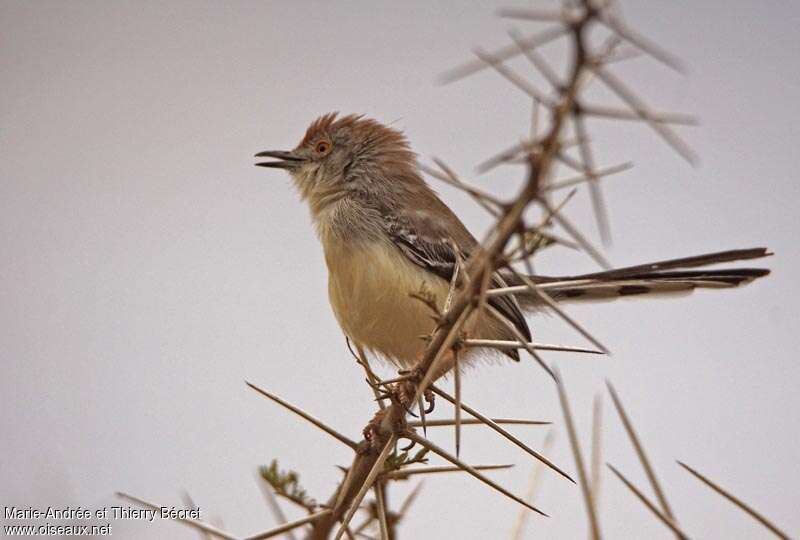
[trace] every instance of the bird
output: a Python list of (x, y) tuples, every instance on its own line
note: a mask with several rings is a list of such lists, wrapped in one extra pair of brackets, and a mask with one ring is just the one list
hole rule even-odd
[[(292, 150), (270, 150), (257, 153), (256, 158), (272, 158), (255, 164), (262, 167), (287, 170), (303, 201), (307, 202), (327, 266), (329, 302), (342, 331), (356, 346), (401, 369), (411, 369), (424, 353), (428, 343), (422, 337), (431, 335), (437, 323), (429, 305), (419, 299), (422, 293), (439, 311), (444, 307), (458, 263), (469, 258), (480, 245), (460, 219), (422, 178), (416, 155), (402, 132), (363, 115), (341, 116), (334, 111), (313, 120), (299, 144)], [(701, 288), (728, 288), (746, 284), (769, 273), (769, 269), (755, 268), (685, 270), (689, 268), (771, 255), (764, 247), (719, 252), (585, 274), (568, 276), (527, 276), (534, 284), (548, 284), (547, 293), (558, 302), (603, 300), (653, 294), (675, 294)], [(524, 313), (542, 309), (541, 300), (532, 294), (512, 294), (488, 298), (491, 309), (474, 313), (464, 326), (467, 335), (476, 339), (506, 340), (533, 339)], [(507, 271), (497, 270), (491, 277), (491, 288), (523, 285), (525, 280)], [(463, 357), (466, 365), (499, 353), (480, 348), (469, 348)], [(509, 348), (500, 353), (518, 362), (519, 350)]]

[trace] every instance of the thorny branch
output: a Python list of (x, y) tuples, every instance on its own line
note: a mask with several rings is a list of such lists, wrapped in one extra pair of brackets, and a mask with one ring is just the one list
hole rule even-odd
[[(409, 402), (413, 404), (446, 369), (445, 365), (447, 353), (456, 340), (460, 330), (470, 312), (477, 306), (486, 277), (506, 265), (504, 251), (510, 239), (517, 233), (524, 221), (524, 216), (531, 203), (542, 201), (542, 190), (549, 176), (553, 162), (559, 154), (566, 124), (573, 112), (582, 78), (588, 68), (590, 55), (585, 42), (585, 29), (597, 18), (597, 13), (587, 2), (584, 17), (570, 23), (563, 32), (571, 36), (573, 51), (571, 74), (550, 110), (550, 123), (549, 130), (530, 153), (528, 179), (514, 201), (501, 207), (502, 213), (482, 247), (469, 257), (463, 268), (466, 278), (463, 285), (452, 298), (450, 308), (440, 317), (438, 326), (431, 338), (425, 353), (413, 371), (416, 377), (404, 381), (415, 395)], [(330, 500), (332, 512), (314, 523), (306, 539), (311, 540), (327, 539), (335, 523), (342, 519), (355, 498), (365, 489), (375, 476), (370, 474), (383, 464), (378, 463), (380, 452), (394, 436), (408, 438), (430, 449), (435, 447), (414, 433), (406, 421), (406, 405), (395, 401), (380, 414), (379, 423), (368, 438), (361, 441), (347, 477)], [(514, 44), (515, 49), (523, 48), (527, 45), (519, 38)], [(455, 176), (445, 169), (445, 175), (452, 181), (458, 181)], [(491, 60), (496, 67), (501, 59), (496, 54)], [(469, 193), (476, 198), (482, 194), (472, 188)], [(496, 201), (488, 201), (489, 206), (497, 207)]]
[[(588, 184), (601, 238), (606, 242), (611, 236), (599, 180), (630, 168), (631, 163), (600, 167), (591, 148), (586, 119), (591, 117), (643, 122), (690, 163), (696, 160), (694, 153), (669, 126), (695, 124), (697, 120), (687, 115), (654, 111), (607, 67), (642, 52), (675, 69), (683, 68), (677, 59), (625, 24), (614, 11), (614, 0), (565, 0), (561, 10), (531, 9), (503, 9), (500, 16), (557, 24), (539, 33), (526, 36), (510, 31), (511, 44), (493, 52), (475, 49), (476, 60), (449, 71), (443, 79), (449, 83), (489, 67), (532, 98), (535, 110), (530, 137), (485, 160), (478, 168), (479, 172), (507, 163), (523, 163), (527, 168), (526, 180), (514, 199), (507, 202), (461, 177), (441, 160), (433, 159), (437, 168), (421, 166), (423, 172), (465, 192), (497, 220), (482, 243), (465, 261), (460, 253), (443, 309), (423, 291), (414, 296), (430, 307), (437, 325), (417, 366), (393, 379), (381, 381), (372, 371), (362, 348), (349, 349), (365, 374), (380, 410), (364, 431), (364, 438), (358, 443), (311, 415), (251, 383), (246, 383), (255, 391), (292, 412), (353, 450), (355, 455), (340, 484), (325, 504), (316, 504), (299, 485), (297, 474), (279, 470), (276, 462), (262, 469), (262, 477), (277, 495), (303, 508), (307, 516), (289, 523), (271, 494), (268, 498), (281, 526), (249, 538), (258, 539), (304, 532), (306, 540), (366, 537), (364, 530), (373, 524), (383, 540), (394, 540), (396, 525), (420, 490), (418, 485), (396, 514), (388, 508), (388, 485), (414, 476), (463, 471), (531, 511), (547, 516), (532, 504), (533, 487), (528, 497), (519, 498), (480, 472), (505, 468), (511, 465), (470, 465), (459, 459), (461, 425), (484, 424), (537, 460), (537, 474), (546, 467), (573, 481), (566, 472), (508, 432), (500, 424), (548, 424), (535, 421), (493, 419), (462, 403), (458, 353), (468, 347), (526, 350), (556, 382), (586, 508), (592, 539), (602, 537), (596, 507), (600, 483), (600, 415), (596, 404), (590, 475), (585, 468), (562, 380), (537, 353), (544, 350), (602, 354), (608, 352), (602, 343), (562, 310), (548, 292), (563, 284), (554, 281), (535, 282), (529, 278), (532, 254), (555, 243), (583, 251), (607, 271), (612, 266), (562, 211), (572, 194), (555, 206), (550, 199), (554, 190)], [(529, 342), (487, 300), (509, 294), (533, 296), (582, 334), (597, 349)], [(611, 465), (612, 471), (680, 538), (684, 538), (615, 391), (609, 386), (612, 398), (656, 494), (659, 509)], [(690, 267), (768, 255), (764, 249), (734, 251), (614, 270), (603, 276), (623, 278), (642, 272)], [(492, 316), (514, 333), (515, 340), (472, 339), (464, 334), (464, 325), (476, 312), (482, 316)], [(566, 77), (558, 74), (537, 49), (565, 36), (572, 51)], [(623, 108), (583, 102), (582, 92), (593, 79), (605, 85), (624, 104)], [(455, 426), (455, 456), (416, 432), (416, 427)], [(434, 394), (454, 404), (455, 412), (453, 420), (427, 420), (423, 401)], [(508, 60), (521, 54), (551, 87), (545, 92), (507, 66)], [(745, 510), (780, 537), (786, 537), (770, 522), (692, 469), (686, 469)], [(210, 536), (229, 539), (237, 537), (194, 519), (184, 523)], [(600, 25), (611, 35), (603, 46), (593, 48), (588, 41), (589, 28)], [(455, 371), (455, 398), (432, 384), (448, 371)], [(492, 283), (499, 270), (517, 279), (515, 285), (495, 287)], [(554, 180), (555, 165), (562, 164), (577, 172), (577, 176)], [(528, 227), (525, 216), (534, 207), (544, 216), (536, 226)], [(538, 137), (540, 106), (550, 114), (546, 131)], [(437, 455), (451, 465), (414, 467), (428, 462), (427, 454)], [(356, 513), (367, 508), (369, 516), (357, 528), (349, 525)], [(398, 453), (397, 442), (402, 439), (412, 441), (408, 448)], [(418, 403), (419, 421), (409, 421), (407, 417)], [(520, 261), (526, 264), (528, 276), (511, 266)], [(571, 277), (572, 282), (593, 279), (593, 274)], [(551, 230), (557, 224), (569, 238), (562, 238)], [(517, 538), (525, 521), (521, 516), (514, 533)], [(570, 147), (577, 148), (579, 159), (569, 156)], [(124, 496), (137, 504), (153, 506), (142, 500)], [(415, 444), (422, 449), (414, 454), (407, 452)], [(474, 418), (461, 419), (462, 410)], [(364, 502), (371, 491), (376, 499)]]

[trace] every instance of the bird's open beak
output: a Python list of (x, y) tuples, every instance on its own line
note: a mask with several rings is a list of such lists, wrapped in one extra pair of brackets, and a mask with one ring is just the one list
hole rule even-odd
[(255, 157), (265, 157), (276, 158), (277, 161), (260, 162), (255, 164), (256, 166), (274, 168), (291, 169), (299, 166), (304, 159), (295, 155), (289, 151), (265, 151), (255, 154)]

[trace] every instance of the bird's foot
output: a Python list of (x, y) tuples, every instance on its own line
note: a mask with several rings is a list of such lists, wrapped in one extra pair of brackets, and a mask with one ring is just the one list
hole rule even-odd
[[(411, 370), (404, 370), (399, 372), (405, 379), (397, 383), (394, 390), (398, 401), (411, 415), (416, 416), (411, 410), (414, 405), (413, 401), (416, 397), (419, 384), (422, 382), (424, 373), (420, 369), (416, 368)], [(427, 387), (422, 393), (422, 397), (427, 405), (425, 408), (421, 408), (421, 414), (424, 415), (433, 412), (435, 405), (434, 393)]]

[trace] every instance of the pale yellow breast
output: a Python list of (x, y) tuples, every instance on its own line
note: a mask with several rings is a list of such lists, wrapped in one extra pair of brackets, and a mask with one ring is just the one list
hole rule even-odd
[(329, 271), (329, 298), (338, 322), (346, 334), (358, 344), (385, 357), (404, 368), (413, 364), (427, 344), (420, 337), (430, 334), (434, 326), (431, 310), (419, 300), (413, 298), (409, 295), (424, 289), (434, 296), (441, 308), (448, 292), (449, 284), (444, 280), (425, 271), (412, 263), (394, 246), (388, 242), (377, 241), (364, 244), (353, 244), (339, 240), (323, 241), (326, 261)]

